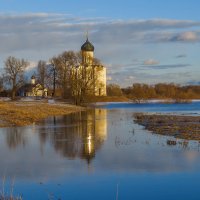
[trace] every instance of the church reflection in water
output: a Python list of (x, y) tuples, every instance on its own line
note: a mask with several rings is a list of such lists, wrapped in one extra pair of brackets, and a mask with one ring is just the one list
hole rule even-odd
[[(93, 157), (94, 159), (96, 153), (106, 139), (107, 135), (107, 110), (101, 109), (93, 109), (85, 111), (74, 113), (65, 116), (61, 116), (51, 117), (40, 122), (38, 126), (18, 127), (7, 128), (4, 130), (6, 142), (9, 149), (15, 150), (16, 148), (20, 147), (24, 148), (29, 146), (37, 136), (38, 133), (39, 139), (39, 145), (42, 154), (46, 145), (44, 144), (50, 144), (50, 147), (54, 149), (58, 153), (67, 158), (72, 159), (79, 158), (87, 160), (88, 164)], [(37, 148), (38, 143), (36, 142), (35, 148)]]
[(87, 160), (88, 163), (90, 163), (91, 159), (95, 157), (95, 154), (102, 145), (106, 138), (107, 134), (107, 110), (101, 109), (92, 109), (94, 110), (82, 111), (84, 112), (73, 113), (69, 115), (49, 118), (43, 121), (39, 129), (38, 130), (42, 149), (43, 144), (49, 141), (56, 151), (61, 154), (61, 155), (70, 159), (74, 159), (78, 157)]

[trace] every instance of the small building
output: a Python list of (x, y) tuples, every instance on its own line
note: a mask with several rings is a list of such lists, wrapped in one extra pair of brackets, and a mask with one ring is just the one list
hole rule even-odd
[(18, 92), (19, 96), (30, 97), (47, 97), (48, 93), (48, 92), (47, 88), (44, 88), (41, 84), (36, 82), (36, 77), (33, 75), (31, 78), (31, 79), (30, 83), (25, 84), (19, 88)]

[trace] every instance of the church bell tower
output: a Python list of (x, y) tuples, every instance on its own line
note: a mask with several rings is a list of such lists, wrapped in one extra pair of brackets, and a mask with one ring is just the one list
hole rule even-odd
[(94, 46), (89, 42), (88, 37), (87, 35), (86, 42), (81, 46), (82, 58), (82, 63), (83, 65), (88, 64), (86, 65), (91, 65), (93, 64), (94, 52)]

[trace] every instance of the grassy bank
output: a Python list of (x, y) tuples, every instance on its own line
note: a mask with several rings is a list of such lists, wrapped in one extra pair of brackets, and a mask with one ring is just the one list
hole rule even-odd
[(135, 120), (134, 121), (139, 124), (143, 126), (148, 130), (154, 132), (152, 133), (164, 135), (173, 136), (176, 138), (191, 140), (199, 140), (200, 142), (200, 116), (182, 116), (170, 115), (150, 114), (144, 114), (138, 113), (134, 115)]
[(15, 101), (17, 102), (0, 102), (0, 127), (18, 126), (22, 126), (29, 125), (42, 119), (46, 118), (50, 116), (63, 115), (78, 111), (83, 110), (83, 108), (63, 103), (58, 103), (38, 102), (34, 102), (36, 101), (30, 102), (19, 102)]

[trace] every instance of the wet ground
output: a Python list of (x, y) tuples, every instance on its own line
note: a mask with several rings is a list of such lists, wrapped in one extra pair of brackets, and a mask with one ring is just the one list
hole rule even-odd
[(135, 114), (134, 115), (134, 121), (139, 124), (145, 127), (145, 129), (151, 131), (156, 134), (171, 136), (175, 137), (176, 138), (188, 140), (196, 140), (200, 141), (200, 116), (189, 116), (183, 115), (157, 114), (153, 114), (137, 113)]

